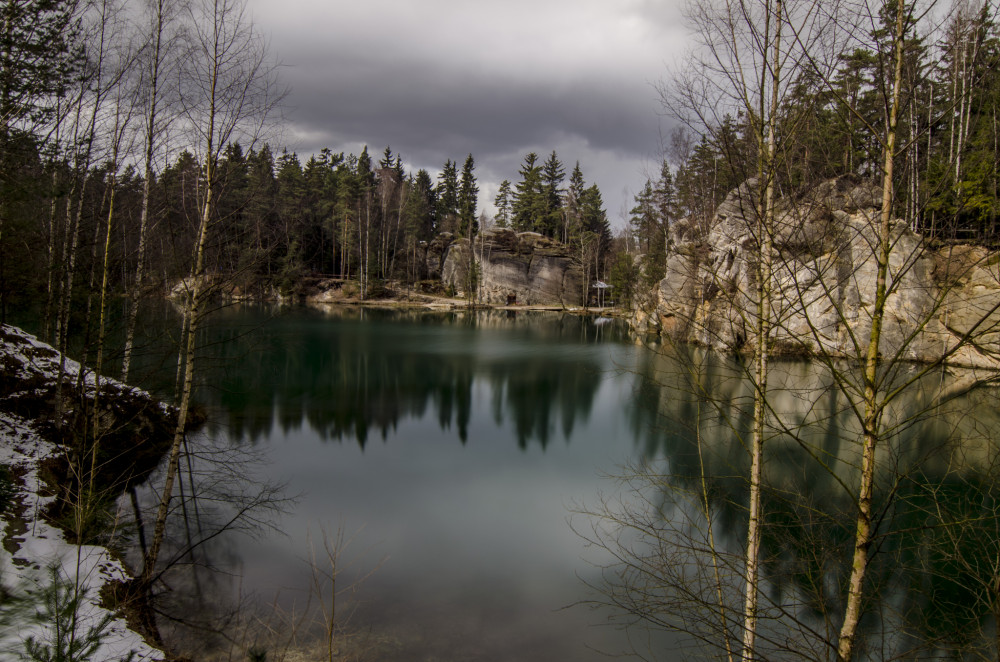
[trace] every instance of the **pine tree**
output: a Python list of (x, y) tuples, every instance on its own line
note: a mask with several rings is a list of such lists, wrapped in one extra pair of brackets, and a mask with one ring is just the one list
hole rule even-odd
[(650, 252), (650, 245), (655, 240), (658, 233), (658, 223), (655, 196), (652, 183), (647, 179), (641, 192), (634, 196), (635, 205), (630, 211), (630, 222), (631, 228), (641, 251), (646, 253)]
[(73, 84), (74, 74), (83, 62), (82, 47), (75, 42), (79, 34), (77, 13), (80, 4), (67, 0), (5, 0), (0, 7), (3, 28), (0, 32), (0, 323), (6, 319), (8, 296), (14, 288), (7, 281), (8, 247), (14, 245), (12, 235), (21, 229), (10, 226), (14, 220), (12, 206), (23, 201), (29, 186), (23, 182), (24, 164), (37, 158), (44, 131), (42, 127), (52, 119), (57, 111), (57, 104), (65, 104), (66, 88)]
[(473, 156), (469, 154), (463, 166), (459, 188), (457, 201), (459, 221), (459, 232), (462, 236), (471, 237), (478, 232), (477, 211), (477, 203), (479, 190), (474, 173), (475, 166)]
[(364, 300), (369, 291), (369, 285), (371, 270), (371, 257), (374, 215), (376, 207), (374, 198), (376, 180), (367, 146), (364, 146), (356, 165), (356, 178), (358, 185), (358, 196), (357, 203), (360, 296)]
[(541, 220), (541, 232), (547, 236), (557, 237), (563, 224), (562, 214), (561, 185), (565, 175), (564, 167), (559, 160), (557, 154), (553, 151), (543, 166), (541, 176), (541, 182), (544, 207), (543, 216)]
[(73, 42), (79, 33), (77, 11), (79, 3), (66, 0), (6, 0), (0, 7), (4, 29), (0, 33), (0, 139), (5, 150), (14, 133), (34, 135), (37, 128), (50, 119), (55, 111), (55, 104), (64, 94), (72, 76), (82, 62), (80, 46)]
[(457, 171), (457, 164), (449, 159), (445, 163), (442, 171), (438, 178), (436, 191), (438, 206), (437, 211), (438, 231), (458, 232), (458, 191), (459, 185)]
[(516, 190), (512, 208), (514, 229), (520, 232), (529, 231), (541, 232), (541, 223), (546, 211), (546, 206), (542, 186), (542, 169), (537, 163), (538, 155), (532, 152), (525, 156), (524, 162), (519, 172), (521, 180), (516, 186)]
[(510, 181), (505, 179), (501, 183), (497, 194), (495, 198), (494, 203), (497, 209), (496, 222), (497, 226), (501, 228), (509, 228), (511, 221), (512, 196), (513, 197)]

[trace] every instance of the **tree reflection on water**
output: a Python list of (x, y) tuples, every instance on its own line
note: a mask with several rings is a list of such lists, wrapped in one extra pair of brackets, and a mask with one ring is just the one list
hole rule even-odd
[[(747, 472), (752, 390), (740, 361), (690, 348), (670, 348), (645, 355), (637, 389), (640, 405), (631, 410), (631, 426), (645, 458), (624, 471), (621, 494), (591, 509), (594, 525), (585, 535), (619, 559), (607, 565), (599, 602), (612, 605), (619, 621), (635, 628), (681, 631), (702, 642), (702, 654), (717, 656), (739, 650), (748, 494)], [(866, 606), (859, 659), (981, 657), (996, 659), (1000, 612), (1000, 513), (996, 432), (1000, 427), (993, 388), (968, 389), (973, 377), (958, 369), (928, 373), (883, 413), (894, 433), (877, 454), (878, 537), (871, 552), (870, 599)], [(844, 389), (835, 388), (836, 370), (801, 360), (774, 364), (768, 396), (772, 423), (766, 445), (763, 556), (764, 561), (759, 655), (767, 659), (835, 659), (846, 581), (850, 573), (861, 429)]]
[[(625, 338), (622, 327), (568, 315), (403, 311), (343, 308), (326, 313), (302, 309), (276, 314), (267, 308), (222, 309), (203, 328), (199, 401), (209, 410), (207, 430), (191, 444), (194, 471), (183, 478), (189, 511), (174, 522), (173, 536), (180, 554), (191, 532), (209, 538), (169, 582), (177, 589), (163, 607), (186, 623), (201, 611), (217, 618), (225, 594), (242, 596), (260, 586), (260, 576), (279, 566), (291, 587), (300, 578), (292, 568), (309, 553), (301, 529), (318, 526), (315, 513), (347, 513), (382, 536), (399, 536), (392, 560), (365, 585), (366, 622), (376, 622), (376, 638), (401, 629), (423, 632), (417, 649), (447, 657), (481, 650), (487, 641), (503, 640), (498, 656), (528, 647), (532, 655), (520, 659), (562, 659), (568, 650), (580, 650), (588, 616), (562, 613), (552, 621), (545, 616), (579, 598), (579, 587), (562, 551), (553, 551), (565, 579), (553, 572), (547, 555), (527, 552), (566, 539), (575, 553), (576, 539), (552, 533), (566, 516), (557, 491), (581, 478), (595, 479), (585, 448), (551, 447), (559, 437), (586, 447), (579, 433), (587, 427), (616, 356), (629, 357), (631, 346), (600, 341)], [(267, 479), (290, 467), (291, 489), (309, 492), (309, 500), (277, 520), (288, 539), (273, 558), (274, 541), (212, 534), (229, 513), (222, 498), (196, 504), (206, 494), (202, 488), (223, 476), (212, 463), (229, 451), (268, 454), (276, 445), (290, 439), (287, 464), (272, 459), (257, 472)], [(273, 629), (303, 638), (311, 625), (292, 589), (283, 589), (281, 607), (248, 620), (271, 623), (293, 611), (306, 620)], [(171, 632), (194, 631), (193, 648), (206, 645), (205, 629), (182, 628)], [(249, 475), (252, 468), (234, 458), (227, 468)], [(398, 652), (387, 653), (382, 642), (378, 659), (412, 659)], [(250, 609), (245, 602), (230, 618), (247, 622)], [(234, 574), (207, 574), (210, 567), (221, 567)], [(505, 629), (518, 631), (515, 640), (498, 634)], [(257, 596), (258, 605), (272, 605), (269, 596)], [(482, 629), (475, 637), (457, 626)], [(362, 572), (371, 568), (366, 558), (359, 565)], [(224, 635), (234, 642), (234, 625)], [(304, 598), (314, 608), (318, 596)]]
[[(613, 334), (620, 337), (624, 330), (594, 325), (591, 319), (564, 315), (521, 313), (513, 319), (504, 311), (480, 311), (465, 313), (338, 308), (326, 313), (304, 311), (291, 317), (274, 317), (248, 332), (245, 317), (235, 329), (223, 315), (215, 319), (205, 343), (211, 348), (212, 360), (203, 380), (213, 388), (203, 390), (201, 398), (220, 412), (231, 435), (253, 441), (269, 433), (275, 424), (287, 433), (306, 424), (327, 440), (355, 439), (363, 448), (373, 434), (385, 439), (406, 418), (424, 418), (430, 410), (443, 430), (455, 428), (463, 443), (468, 439), (474, 386), (478, 381), (489, 385), (494, 420), (511, 423), (521, 448), (533, 442), (547, 447), (557, 429), (568, 439), (577, 420), (588, 418), (604, 372), (604, 357), (598, 352), (581, 352), (579, 347)], [(398, 331), (401, 320), (410, 324), (405, 335)]]
[[(203, 329), (199, 400), (210, 410), (207, 438), (234, 443), (219, 457), (243, 457), (254, 449), (266, 450), (277, 431), (289, 438), (310, 431), (328, 451), (330, 442), (356, 441), (368, 461), (376, 453), (371, 440), (381, 438), (395, 451), (411, 443), (481, 442), (475, 452), (497, 441), (536, 464), (539, 450), (551, 458), (559, 437), (584, 446), (580, 433), (606, 413), (609, 404), (597, 401), (610, 371), (630, 371), (620, 396), (626, 422), (616, 432), (635, 448), (634, 464), (623, 469), (619, 492), (590, 508), (594, 527), (583, 532), (620, 563), (601, 557), (607, 580), (591, 582), (604, 594), (595, 601), (615, 607), (615, 622), (634, 629), (681, 630), (707, 647), (691, 656), (724, 654), (725, 637), (739, 641), (746, 521), (749, 420), (753, 395), (741, 361), (696, 349), (664, 347), (654, 351), (634, 346), (622, 326), (568, 315), (454, 311), (440, 312), (339, 308), (328, 312), (241, 307), (220, 310)], [(894, 434), (878, 453), (878, 539), (871, 553), (870, 589), (859, 659), (959, 657), (996, 659), (1000, 592), (1000, 505), (997, 501), (998, 451), (994, 438), (1000, 422), (992, 388), (963, 392), (969, 381), (961, 371), (927, 373), (885, 412)], [(774, 363), (768, 400), (772, 409), (765, 469), (761, 655), (770, 658), (834, 659), (852, 548), (860, 430), (848, 395), (829, 368), (802, 360)], [(182, 556), (199, 526), (209, 535), (248, 494), (229, 492), (203, 455), (217, 452), (191, 445), (196, 475), (185, 475), (185, 495), (203, 494), (202, 503), (175, 522), (175, 550)], [(175, 598), (224, 594), (226, 579), (197, 578), (203, 566), (239, 567), (243, 552), (231, 537), (217, 536), (184, 557), (194, 574), (175, 581)], [(163, 373), (161, 393), (169, 393), (173, 374), (168, 347), (137, 356), (148, 374)], [(430, 465), (474, 466), (471, 450), (428, 454)], [(177, 325), (168, 308), (146, 326), (150, 334)], [(247, 463), (229, 463), (236, 488)], [(400, 433), (420, 428), (429, 434), (419, 442)], [(405, 484), (408, 501), (419, 502), (415, 484)], [(526, 481), (513, 491), (537, 493)], [(482, 433), (491, 418), (498, 435)], [(179, 613), (189, 616), (194, 610), (186, 600)], [(208, 504), (222, 508), (213, 521)], [(893, 366), (904, 377), (910, 366)], [(542, 472), (529, 480), (551, 480)]]

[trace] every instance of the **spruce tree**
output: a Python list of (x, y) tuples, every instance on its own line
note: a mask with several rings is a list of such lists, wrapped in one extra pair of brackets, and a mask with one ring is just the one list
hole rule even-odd
[(601, 193), (596, 184), (584, 190), (581, 199), (581, 216), (583, 228), (587, 231), (592, 232), (599, 236), (603, 253), (603, 248), (610, 244), (611, 238), (611, 231)]
[(565, 199), (563, 205), (563, 229), (561, 239), (564, 243), (572, 243), (576, 241), (581, 230), (581, 202), (586, 186), (578, 160), (571, 173), (569, 186), (565, 193)]
[(413, 186), (413, 193), (411, 197), (415, 198), (414, 204), (420, 208), (415, 220), (417, 237), (420, 241), (429, 241), (437, 231), (436, 222), (436, 216), (438, 201), (432, 179), (427, 170), (421, 168), (417, 173)]
[(304, 267), (305, 251), (311, 251), (312, 247), (304, 246), (303, 237), (305, 211), (306, 183), (300, 162), (296, 153), (284, 150), (277, 160), (277, 171), (276, 178), (278, 198), (276, 208), (282, 240), (275, 257), (279, 266), (278, 285), (282, 290), (291, 289)]
[(677, 192), (668, 162), (664, 160), (662, 164), (660, 177), (654, 190), (654, 200), (658, 217), (658, 221), (664, 230), (676, 219), (678, 214), (677, 205)]
[(542, 169), (537, 163), (538, 155), (532, 152), (525, 156), (524, 162), (519, 172), (521, 180), (516, 186), (516, 192), (512, 207), (514, 229), (520, 232), (529, 231), (541, 232), (541, 223), (546, 211), (545, 200), (542, 187)]
[(383, 158), (379, 162), (379, 168), (387, 168), (394, 167), (395, 162), (395, 158), (389, 145), (384, 149)]
[(544, 212), (541, 221), (541, 233), (551, 237), (557, 237), (562, 226), (563, 222), (562, 216), (561, 185), (565, 175), (564, 168), (558, 158), (557, 153), (553, 151), (543, 166), (541, 175)]
[(477, 198), (479, 190), (473, 170), (475, 166), (473, 156), (469, 154), (463, 166), (459, 188), (457, 203), (459, 220), (459, 231), (463, 236), (470, 237), (476, 234), (478, 230), (477, 213)]
[(496, 222), (497, 226), (501, 228), (508, 228), (511, 222), (513, 194), (509, 180), (504, 179), (501, 183), (497, 194), (495, 198), (494, 203), (497, 209)]
[(439, 231), (456, 232), (458, 215), (458, 186), (457, 164), (449, 159), (447, 160), (439, 177), (436, 191), (438, 207), (437, 212), (438, 227)]

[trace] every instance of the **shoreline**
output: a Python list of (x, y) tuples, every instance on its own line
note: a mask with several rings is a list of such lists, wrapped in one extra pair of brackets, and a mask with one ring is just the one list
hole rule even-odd
[[(0, 601), (0, 615), (11, 619), (12, 627), (0, 632), (0, 654), (22, 654), (28, 638), (50, 646), (59, 635), (56, 624), (26, 615), (69, 589), (80, 595), (73, 612), (75, 637), (96, 637), (98, 647), (93, 659), (121, 659), (132, 653), (138, 661), (168, 660), (170, 655), (146, 642), (141, 634), (129, 627), (129, 605), (108, 601), (110, 587), (133, 579), (126, 565), (110, 548), (103, 535), (87, 535), (87, 544), (79, 544), (79, 536), (66, 527), (67, 509), (73, 508), (65, 465), (73, 455), (73, 436), (61, 441), (53, 417), (54, 400), (74, 392), (74, 384), (83, 372), (86, 407), (94, 406), (94, 395), (100, 386), (101, 415), (122, 425), (120, 432), (106, 429), (100, 456), (103, 461), (110, 453), (118, 462), (103, 462), (97, 480), (110, 492), (130, 481), (142, 478), (155, 466), (158, 450), (157, 428), (167, 424), (173, 410), (142, 390), (105, 377), (96, 378), (92, 370), (67, 357), (62, 370), (68, 378), (61, 395), (57, 395), (60, 358), (57, 351), (20, 328), (5, 324), (0, 329), (0, 370), (3, 406), (0, 410), (0, 464), (9, 474), (5, 507), (0, 514), (2, 546), (0, 553), (0, 577), (5, 598)], [(124, 463), (141, 471), (123, 470), (119, 462)], [(64, 415), (71, 419), (76, 413), (68, 406)]]
[(615, 307), (568, 307), (557, 305), (543, 304), (509, 305), (505, 304), (469, 303), (463, 300), (451, 299), (436, 301), (410, 301), (398, 299), (370, 299), (366, 300), (336, 301), (303, 301), (302, 305), (315, 308), (338, 307), (373, 307), (423, 309), (435, 311), (460, 311), (491, 310), (515, 312), (553, 312), (584, 316), (599, 316), (627, 318), (627, 314)]

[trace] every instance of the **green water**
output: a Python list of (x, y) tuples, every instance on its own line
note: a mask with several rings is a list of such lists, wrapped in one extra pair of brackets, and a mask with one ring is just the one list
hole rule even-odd
[[(608, 320), (547, 313), (441, 313), (338, 309), (328, 314), (302, 309), (279, 312), (253, 308), (223, 311), (201, 332), (202, 368), (198, 399), (210, 415), (203, 443), (249, 449), (257, 456), (252, 482), (279, 482), (297, 500), (273, 520), (278, 531), (254, 538), (238, 535), (215, 540), (204, 550), (205, 562), (239, 573), (240, 581), (214, 584), (211, 593), (251, 593), (260, 604), (278, 603), (283, 610), (304, 609), (311, 589), (310, 549), (324, 559), (322, 536), (342, 531), (352, 540), (344, 555), (342, 585), (370, 573), (356, 591), (343, 596), (343, 611), (352, 611), (347, 631), (369, 633), (374, 659), (587, 660), (630, 648), (624, 633), (606, 625), (607, 615), (576, 604), (596, 596), (584, 583), (601, 578), (569, 520), (601, 489), (606, 474), (642, 455), (632, 428), (636, 362), (644, 350), (631, 342), (622, 324)], [(201, 470), (200, 480), (208, 482), (221, 474), (217, 469)]]
[[(264, 485), (282, 485), (282, 509), (254, 516), (266, 527), (214, 536), (184, 560), (188, 574), (174, 573), (170, 609), (184, 615), (235, 600), (286, 619), (277, 629), (307, 647), (310, 628), (287, 616), (317, 609), (317, 597), (329, 598), (329, 581), (313, 581), (330, 567), (322, 539), (344, 534), (337, 581), (341, 653), (383, 660), (589, 660), (635, 649), (655, 659), (715, 659), (724, 651), (725, 632), (738, 635), (746, 509), (747, 440), (752, 393), (740, 361), (696, 350), (638, 345), (618, 321), (544, 313), (469, 312), (425, 313), (350, 308), (330, 311), (246, 307), (221, 310), (200, 333), (198, 401), (209, 416), (205, 430), (191, 441), (187, 493), (200, 495), (171, 530), (176, 541), (199, 537), (190, 528), (209, 530)], [(875, 502), (879, 529), (872, 565), (859, 659), (995, 656), (996, 616), (1000, 602), (1000, 509), (996, 491), (998, 413), (994, 388), (966, 389), (974, 377), (967, 372), (935, 370), (918, 377), (918, 366), (888, 366), (887, 384), (913, 383), (887, 407)], [(775, 361), (772, 368), (766, 470), (762, 654), (769, 659), (832, 659), (849, 565), (860, 432), (851, 385), (856, 366)], [(166, 306), (149, 314), (135, 374), (144, 384), (169, 394), (175, 372), (168, 334), (180, 321)]]

